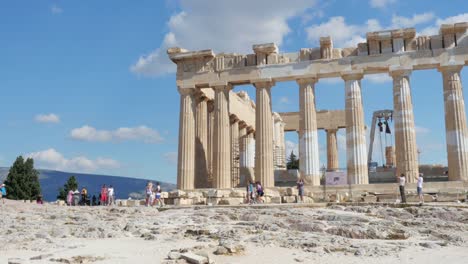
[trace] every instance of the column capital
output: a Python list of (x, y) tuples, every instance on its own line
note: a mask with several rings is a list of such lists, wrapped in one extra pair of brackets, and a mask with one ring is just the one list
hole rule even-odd
[(389, 75), (394, 78), (399, 77), (408, 77), (411, 75), (412, 71), (412, 67), (390, 67), (389, 70)]
[(195, 95), (196, 97), (197, 102), (199, 102), (208, 101), (209, 99), (204, 92), (203, 93), (200, 89), (196, 89)]
[(239, 118), (234, 114), (232, 114), (228, 117), (230, 118), (230, 122), (231, 124), (235, 123), (239, 121)]
[(247, 128), (248, 126), (245, 121), (241, 120), (240, 122), (239, 120), (239, 129)]
[(351, 80), (360, 80), (363, 78), (364, 74), (363, 75), (363, 70), (351, 70), (353, 71), (349, 71), (341, 72), (340, 74), (342, 79), (346, 81)]
[(449, 64), (441, 65), (438, 67), (438, 71), (444, 74), (447, 73), (457, 72), (458, 74), (461, 71), (464, 66), (464, 64), (460, 64), (462, 63), (458, 64)]
[(337, 132), (339, 128), (327, 128), (324, 130), (328, 133), (336, 133)]
[(316, 75), (312, 75), (314, 76), (306, 76), (296, 79), (296, 82), (300, 85), (312, 85), (318, 82), (318, 77), (317, 79)]
[(228, 90), (232, 89), (232, 85), (230, 83), (221, 81), (219, 82), (215, 82), (211, 83), (210, 82), (208, 86), (216, 91), (223, 90)]
[(246, 127), (247, 131), (247, 134), (251, 134), (255, 133), (255, 131), (252, 126), (248, 126)]
[(251, 83), (257, 88), (270, 88), (275, 85), (275, 81), (274, 81), (270, 78), (265, 78), (261, 79), (257, 79), (251, 80)]
[(187, 95), (194, 94), (195, 92), (195, 87), (180, 87), (179, 85), (178, 90), (178, 92), (182, 95)]

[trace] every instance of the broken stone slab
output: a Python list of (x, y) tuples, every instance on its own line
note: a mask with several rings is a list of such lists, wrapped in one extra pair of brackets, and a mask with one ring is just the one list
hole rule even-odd
[(297, 202), (296, 197), (297, 196), (283, 196), (282, 198), (282, 202), (285, 203), (295, 203)]
[(235, 198), (245, 198), (247, 194), (245, 190), (239, 190), (233, 189), (230, 194), (230, 197)]
[(169, 198), (175, 198), (186, 197), (187, 195), (188, 194), (184, 191), (180, 190), (177, 190), (169, 192), (168, 197)]
[(175, 198), (174, 201), (174, 205), (178, 206), (183, 205), (193, 205), (193, 201), (192, 199), (180, 198)]
[(220, 205), (239, 205), (243, 203), (244, 203), (244, 198), (223, 198), (219, 199), (217, 204)]
[(181, 258), (192, 264), (206, 264), (208, 263), (208, 259), (205, 257), (189, 252), (181, 254)]
[(181, 258), (181, 253), (177, 251), (172, 251), (168, 254), (167, 258), (171, 260), (176, 260)]
[(140, 201), (138, 200), (127, 200), (127, 206), (130, 207), (136, 207), (140, 205)]

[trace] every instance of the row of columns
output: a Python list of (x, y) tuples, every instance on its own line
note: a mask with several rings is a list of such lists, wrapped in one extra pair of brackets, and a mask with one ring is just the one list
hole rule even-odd
[[(273, 125), (271, 95), (272, 81), (260, 81), (254, 83), (256, 90), (256, 123), (255, 140), (252, 131), (247, 128), (246, 124), (229, 115), (229, 85), (213, 86), (215, 94), (211, 112), (207, 99), (202, 96), (195, 101), (193, 97), (193, 89), (180, 89), (180, 110), (178, 172), (178, 189), (194, 189), (196, 182), (204, 187), (211, 186), (218, 189), (230, 188), (251, 177), (255, 167), (255, 178), (266, 187), (274, 187), (273, 144)], [(468, 180), (468, 135), (460, 72), (464, 65), (439, 67), (443, 77), (446, 133), (449, 174), (449, 180)], [(414, 119), (410, 83), (411, 69), (399, 68), (390, 68), (390, 75), (393, 79), (394, 111), (397, 174), (406, 174), (408, 182), (415, 182), (419, 174)], [(368, 184), (368, 176), (365, 125), (361, 89), (362, 71), (342, 73), (342, 78), (345, 82), (346, 147), (348, 184)], [(316, 78), (304, 78), (297, 81), (300, 92), (299, 148), (300, 164), (300, 173), (308, 185), (320, 185), (320, 174), (315, 97), (315, 88)], [(327, 133), (328, 170), (337, 170), (338, 164), (336, 129), (329, 129)], [(210, 133), (214, 136), (211, 142)]]

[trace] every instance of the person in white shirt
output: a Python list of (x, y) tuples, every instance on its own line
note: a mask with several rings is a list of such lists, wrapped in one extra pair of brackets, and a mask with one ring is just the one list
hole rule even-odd
[(404, 174), (401, 174), (400, 178), (399, 179), (399, 187), (401, 198), (401, 203), (406, 203), (406, 199), (405, 190), (406, 179)]
[(419, 197), (419, 201), (421, 205), (422, 204), (424, 203), (423, 192), (422, 190), (423, 186), (423, 175), (424, 174), (420, 173), (418, 178), (417, 185), (417, 192)]
[(108, 189), (107, 195), (108, 199), (108, 204), (109, 206), (114, 204), (114, 189), (112, 185), (110, 185)]

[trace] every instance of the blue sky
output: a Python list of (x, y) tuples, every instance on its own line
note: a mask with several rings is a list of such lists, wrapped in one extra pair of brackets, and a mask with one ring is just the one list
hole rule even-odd
[[(316, 47), (320, 36), (332, 35), (335, 47), (347, 47), (363, 40), (365, 32), (393, 28), (414, 27), (422, 34), (436, 34), (440, 24), (468, 20), (468, 7), (466, 0), (438, 1), (357, 0), (343, 1), (313, 1), (307, 0), (274, 1), (268, 0), (250, 1), (180, 0), (104, 1), (26, 0), (0, 1), (0, 166), (10, 166), (18, 154), (34, 157), (38, 167), (77, 172), (91, 172), (162, 180), (176, 182), (176, 162), (179, 98), (175, 84), (174, 66), (165, 55), (166, 48), (177, 45), (191, 50), (211, 48), (218, 52), (251, 52), (252, 44), (274, 42), (278, 44), (281, 52), (294, 52), (304, 47)], [(446, 164), (444, 117), (441, 75), (435, 71), (418, 71), (413, 73), (411, 79), (418, 147), (421, 151), (420, 162)], [(369, 125), (373, 111), (392, 107), (392, 83), (387, 76), (373, 76), (362, 81), (362, 89), (366, 122)], [(318, 109), (344, 109), (344, 83), (340, 80), (320, 80), (315, 89)], [(294, 82), (278, 83), (272, 93), (274, 111), (298, 111), (298, 87)], [(286, 133), (288, 148), (295, 149), (297, 141), (297, 133)], [(321, 163), (325, 163), (325, 134), (320, 131)], [(247, 90), (252, 99), (254, 95), (252, 86), (240, 86), (234, 90)], [(344, 145), (340, 146), (340, 164), (344, 166), (345, 158)], [(467, 81), (467, 69), (462, 70), (462, 81)], [(344, 143), (343, 130), (338, 141)]]

